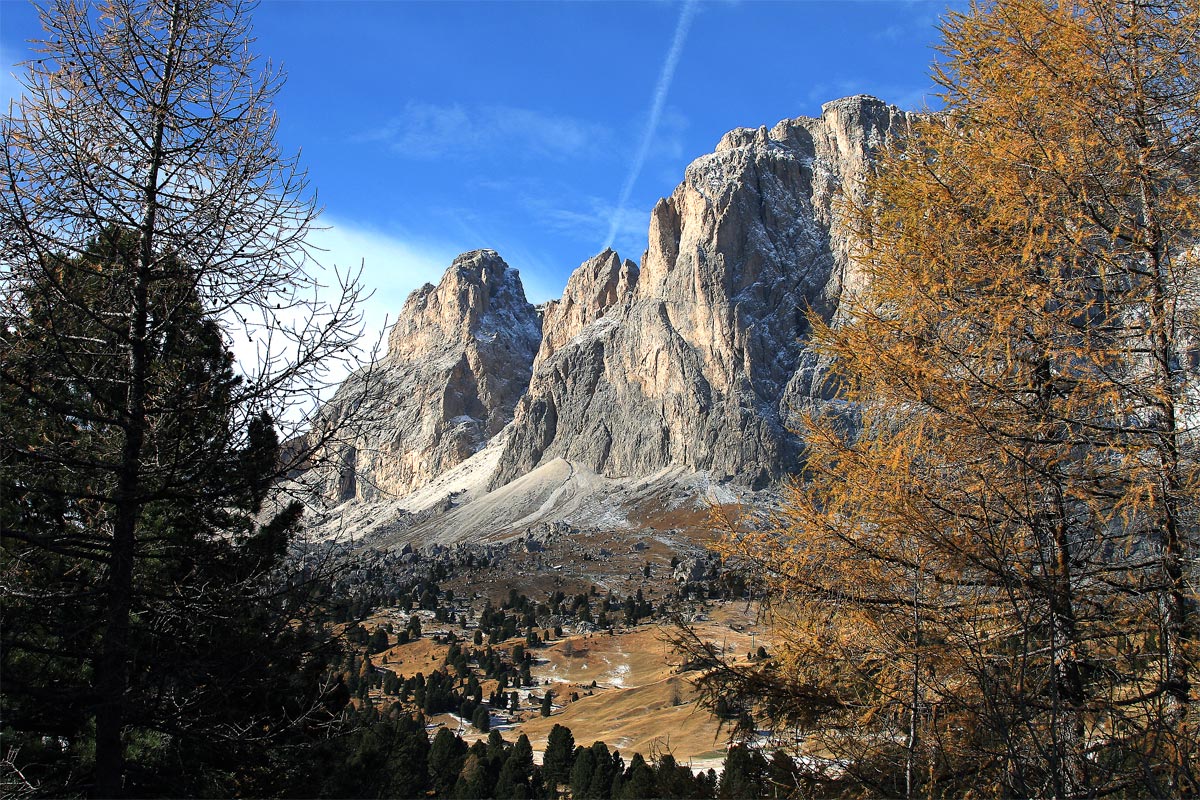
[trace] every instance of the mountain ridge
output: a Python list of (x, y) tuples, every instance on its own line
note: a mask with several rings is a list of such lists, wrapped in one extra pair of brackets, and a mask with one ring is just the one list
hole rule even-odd
[(872, 149), (881, 145), (908, 116), (874, 98), (859, 96), (826, 104), (822, 117), (785, 120), (771, 129), (738, 129), (723, 136), (715, 151), (691, 162), (679, 187), (652, 210), (646, 253), (628, 300), (583, 335), (557, 347), (554, 358), (536, 365), (529, 389), (516, 407), (512, 431), (492, 485), (499, 486), (557, 456), (605, 475), (643, 475), (674, 466), (708, 471), (754, 487), (764, 486), (792, 469), (800, 444), (787, 430), (793, 410), (808, 404), (814, 382), (796, 378), (806, 370), (807, 310), (831, 320), (849, 264), (849, 233), (834, 204), (844, 184), (864, 177)]
[[(518, 272), (493, 251), (474, 251), (457, 257), (437, 287), (427, 284), (411, 294), (389, 336), (389, 351), (372, 375), (379, 396), (352, 444), (331, 455), (317, 485), (329, 501), (379, 504), (384, 517), (474, 502), (534, 472), (548, 477), (546, 497), (585, 474), (592, 491), (615, 492), (613, 481), (643, 481), (652, 476), (707, 475), (696, 485), (726, 484), (759, 490), (795, 470), (802, 442), (791, 432), (797, 412), (823, 401), (823, 368), (807, 345), (808, 311), (836, 321), (841, 293), (858, 280), (840, 200), (857, 192), (875, 153), (907, 125), (913, 115), (861, 94), (826, 103), (819, 118), (800, 117), (757, 129), (738, 128), (722, 136), (714, 151), (691, 162), (680, 185), (651, 212), (646, 249), (638, 265), (608, 248), (573, 271), (561, 297), (535, 310), (525, 299)], [(336, 420), (364, 376), (353, 375), (330, 401), (328, 418)], [(459, 486), (437, 503), (422, 489), (440, 483)], [(530, 522), (529, 508), (522, 504), (511, 513), (523, 525)], [(423, 518), (421, 535), (445, 538)], [(570, 470), (539, 470), (561, 459)]]

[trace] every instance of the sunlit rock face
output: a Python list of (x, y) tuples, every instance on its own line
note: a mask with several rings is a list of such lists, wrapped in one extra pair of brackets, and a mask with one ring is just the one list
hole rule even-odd
[(343, 418), (369, 381), (372, 397), (348, 441), (327, 449), (310, 478), (327, 498), (373, 500), (402, 497), (476, 454), (490, 440), (484, 485), (499, 487), (557, 458), (609, 477), (641, 477), (672, 469), (708, 472), (744, 485), (759, 486), (795, 469), (801, 444), (795, 432), (799, 412), (828, 401), (825, 368), (808, 346), (808, 312), (836, 322), (841, 298), (862, 281), (851, 260), (851, 238), (842, 200), (856, 196), (876, 151), (908, 126), (910, 116), (873, 98), (858, 95), (824, 105), (821, 117), (784, 120), (772, 128), (738, 129), (724, 135), (713, 152), (694, 161), (671, 196), (658, 202), (649, 220), (648, 245), (639, 266), (608, 249), (577, 267), (562, 296), (537, 310), (526, 301), (518, 274), (491, 250), (474, 251), (458, 257), (437, 286), (427, 285), (411, 294), (390, 334), (388, 354), (372, 372), (353, 375), (324, 409), (330, 422)]
[(543, 307), (542, 342), (534, 367), (550, 358), (556, 350), (576, 337), (589, 324), (599, 319), (615, 307), (628, 304), (639, 276), (639, 269), (635, 263), (628, 260), (622, 261), (615, 251), (608, 249), (585, 262), (573, 272), (569, 279), (561, 299), (549, 301)]
[(562, 457), (609, 476), (647, 475), (672, 466), (711, 471), (754, 486), (794, 468), (799, 442), (790, 430), (795, 413), (822, 397), (821, 366), (806, 347), (809, 309), (827, 320), (834, 318), (842, 292), (858, 280), (851, 265), (849, 231), (838, 202), (864, 178), (874, 152), (907, 124), (908, 115), (875, 99), (860, 95), (826, 104), (821, 117), (784, 120), (771, 129), (738, 129), (724, 136), (714, 152), (692, 162), (672, 196), (659, 202), (651, 214), (648, 246), (638, 271), (609, 250), (584, 264), (573, 274), (563, 299), (546, 308), (546, 332), (527, 393), (519, 402), (493, 485), (504, 484), (550, 458)]
[(534, 358), (541, 343), (541, 318), (526, 298), (519, 275), (493, 250), (476, 250), (457, 257), (436, 286), (427, 284), (410, 295), (390, 332), (387, 355), (370, 370), (352, 375), (325, 408), (325, 416), (333, 423), (350, 410), (347, 404), (361, 401), (363, 385), (369, 384), (365, 410), (355, 422), (353, 439), (334, 448), (320, 472), (325, 496), (334, 500), (399, 498), (472, 455), (511, 420), (514, 407), (529, 384)]

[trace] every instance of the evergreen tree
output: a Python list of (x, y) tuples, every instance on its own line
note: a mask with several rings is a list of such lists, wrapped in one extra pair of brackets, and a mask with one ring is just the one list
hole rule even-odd
[(558, 786), (570, 782), (575, 753), (575, 745), (574, 738), (569, 728), (556, 723), (550, 730), (543, 756), (542, 773), (548, 792), (555, 792)]
[(497, 780), (495, 796), (498, 800), (524, 800), (535, 796), (533, 784), (534, 768), (532, 747), (527, 736), (522, 734), (513, 747), (504, 763)]
[(623, 786), (626, 767), (624, 760), (621, 756), (619, 750), (615, 749), (611, 753), (612, 771), (612, 777), (607, 795), (611, 798), (619, 797)]
[(593, 768), (592, 776), (584, 793), (578, 796), (582, 798), (594, 798), (598, 800), (604, 800), (610, 797), (613, 778), (616, 772), (613, 758), (605, 742), (597, 741), (589, 748), (592, 754)]
[(486, 742), (487, 752), (489, 761), (495, 765), (495, 768), (498, 772), (499, 767), (507, 757), (507, 753), (510, 746), (503, 738), (502, 734), (498, 731), (494, 730), (490, 732)]
[(485, 706), (480, 706), (476, 708), (472, 718), (472, 724), (480, 731), (485, 733), (490, 731), (490, 714), (489, 709)]
[(796, 794), (799, 790), (796, 771), (796, 765), (794, 759), (781, 750), (776, 750), (769, 761), (767, 775), (771, 797), (788, 797)]
[(451, 793), (451, 797), (463, 800), (478, 800), (492, 796), (493, 782), (489, 780), (485, 762), (486, 756), (476, 748), (472, 747), (465, 760), (460, 774)]
[(690, 770), (686, 767), (679, 765), (671, 754), (667, 753), (661, 756), (655, 766), (655, 782), (658, 792), (658, 796), (664, 798), (687, 798), (701, 796), (700, 789)]
[[(148, 295), (149, 323), (155, 327), (153, 393), (145, 398), (156, 423), (142, 438), (138, 460), (156, 465), (139, 470), (141, 510), (133, 550), (134, 570), (116, 586), (108, 563), (114, 541), (100, 536), (118, 511), (116, 481), (124, 455), (113, 452), (106, 415), (120, 416), (126, 385), (116, 332), (104, 321), (113, 298), (102, 274), (136, 258), (136, 237), (117, 228), (103, 233), (77, 260), (60, 260), (56, 290), (77, 302), (48, 305), (46, 288), (23, 285), (27, 315), (9, 326), (0, 401), (9, 420), (0, 470), (0, 520), (5, 561), (22, 567), (5, 599), (5, 624), (1, 630), (6, 747), (24, 751), (24, 773), (50, 791), (78, 790), (71, 780), (109, 781), (124, 770), (125, 756), (95, 742), (97, 714), (114, 713), (105, 703), (120, 702), (124, 734), (143, 762), (134, 781), (146, 793), (214, 792), (238, 770), (242, 784), (265, 777), (272, 761), (264, 749), (225, 732), (256, 718), (264, 731), (302, 730), (286, 721), (290, 715), (327, 714), (320, 709), (322, 672), (334, 649), (303, 616), (315, 595), (304, 581), (285, 589), (272, 578), (296, 529), (300, 508), (292, 504), (260, 526), (255, 519), (266, 500), (279, 452), (278, 438), (268, 416), (238, 420), (234, 401), (240, 385), (218, 326), (206, 318), (190, 284), (164, 276)], [(115, 637), (124, 643), (121, 670), (130, 674), (120, 692), (100, 691), (101, 661), (114, 658)], [(92, 351), (62, 352), (58, 338), (87, 340)], [(43, 745), (48, 735), (66, 747)], [(131, 616), (113, 610), (116, 598)], [(164, 261), (168, 275), (181, 267)]]
[(373, 654), (382, 652), (388, 649), (389, 643), (387, 632), (383, 627), (377, 627), (370, 637), (368, 644), (368, 650)]
[[(304, 591), (285, 598), (278, 568), (299, 520), (300, 506), (277, 501), (272, 486), (338, 430), (300, 439), (278, 432), (285, 418), (295, 434), (312, 422), (298, 408), (320, 388), (322, 371), (351, 348), (356, 333), (353, 286), (332, 306), (310, 305), (320, 324), (287, 322), (306, 313), (301, 297), (317, 282), (305, 272), (304, 236), (315, 214), (301, 171), (275, 147), (271, 102), (280, 79), (254, 65), (245, 5), (214, 0), (115, 1), (103, 7), (60, 0), (40, 8), (46, 39), (22, 78), (23, 91), (0, 123), (6, 177), (0, 197), (0, 368), (0, 533), (5, 579), (0, 701), (5, 726), (0, 747), (48, 794), (89, 792), (99, 796), (249, 792), (280, 763), (265, 747), (318, 723), (324, 663), (313, 655)], [(264, 343), (265, 360), (233, 370), (225, 326), (236, 318)], [(293, 359), (278, 351), (286, 339)]]
[(744, 745), (739, 744), (730, 748), (726, 756), (718, 790), (718, 797), (724, 800), (735, 800), (739, 798), (762, 797), (768, 796), (766, 777), (767, 763), (759, 751), (750, 749)]
[(467, 745), (447, 728), (443, 727), (438, 730), (432, 742), (428, 756), (428, 771), (430, 787), (437, 797), (448, 797), (463, 767), (467, 752)]
[(640, 753), (635, 753), (631, 759), (625, 777), (624, 784), (621, 791), (621, 797), (627, 800), (640, 800), (648, 798), (658, 797), (654, 771), (645, 761)]
[(360, 725), (348, 733), (328, 743), (323, 749), (327, 754), (320, 771), (309, 774), (310, 783), (295, 780), (292, 791), (302, 794), (311, 794), (313, 783), (320, 784), (320, 796), (360, 798), (417, 797), (424, 793), (429, 784), (427, 773), (429, 745), (422, 720), (401, 712), (381, 721), (376, 713), (360, 713)]
[(581, 747), (576, 747), (569, 779), (571, 797), (581, 799), (591, 797), (592, 785), (592, 780), (596, 767), (595, 756), (591, 748)]

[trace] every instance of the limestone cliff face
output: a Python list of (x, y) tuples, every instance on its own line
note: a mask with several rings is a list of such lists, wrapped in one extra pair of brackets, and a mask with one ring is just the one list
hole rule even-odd
[(647, 475), (671, 465), (708, 470), (757, 485), (793, 467), (798, 444), (788, 429), (790, 414), (819, 394), (820, 366), (806, 349), (807, 309), (833, 319), (842, 290), (857, 279), (850, 265), (848, 230), (838, 211), (838, 199), (864, 176), (873, 152), (907, 123), (906, 114), (873, 98), (859, 96), (826, 104), (821, 117), (782, 121), (772, 129), (737, 129), (722, 138), (715, 151), (691, 163), (679, 188), (652, 211), (648, 247), (635, 280), (609, 251), (584, 264), (572, 277), (563, 300), (546, 309), (546, 331), (528, 391), (518, 405), (493, 485), (504, 484), (550, 458), (562, 457), (607, 475)]
[(585, 262), (573, 272), (568, 281), (561, 299), (547, 302), (543, 311), (543, 338), (534, 367), (550, 358), (556, 350), (573, 339), (588, 325), (604, 316), (610, 309), (628, 303), (639, 276), (639, 268), (631, 260), (622, 261), (615, 251), (607, 249), (600, 254)]
[(639, 267), (608, 250), (582, 264), (571, 277), (561, 299), (545, 304), (542, 316), (526, 301), (519, 277), (491, 250), (460, 255), (437, 286), (428, 285), (411, 294), (390, 335), (388, 353), (371, 375), (355, 374), (324, 409), (331, 422), (343, 418), (369, 385), (370, 396), (351, 436), (330, 449), (306, 478), (330, 499), (380, 500), (406, 496), (492, 443), (477, 471), (496, 488), (558, 458), (603, 475), (646, 477), (666, 469), (705, 471), (758, 486), (795, 468), (800, 445), (793, 433), (796, 412), (824, 401), (824, 367), (808, 348), (806, 311), (836, 321), (841, 297), (861, 281), (850, 259), (851, 236), (839, 200), (856, 193), (876, 151), (910, 122), (905, 112), (862, 95), (825, 104), (820, 118), (796, 118), (768, 128), (734, 130), (687, 168), (683, 182), (651, 212), (647, 249)]
[(436, 287), (428, 283), (410, 295), (390, 333), (388, 353), (370, 372), (353, 375), (326, 406), (325, 415), (333, 421), (345, 412), (350, 398), (360, 398), (364, 384), (369, 385), (367, 408), (356, 420), (352, 441), (340, 445), (323, 472), (323, 493), (335, 500), (356, 499), (372, 500), (405, 495), (472, 455), (511, 420), (513, 409), (529, 384), (532, 364), (541, 341), (540, 317), (525, 297), (520, 277), (492, 250), (478, 250), (457, 257)]

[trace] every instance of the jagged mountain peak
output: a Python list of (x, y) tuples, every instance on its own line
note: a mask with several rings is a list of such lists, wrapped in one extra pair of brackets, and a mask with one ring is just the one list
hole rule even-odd
[[(519, 274), (493, 250), (474, 250), (456, 257), (437, 285), (426, 284), (409, 295), (391, 331), (387, 356), (370, 371), (372, 401), (357, 424), (356, 439), (325, 459), (333, 466), (324, 477), (325, 494), (336, 500), (358, 499), (379, 500), (404, 496), (472, 455), (511, 420), (513, 408), (529, 383), (532, 364), (541, 341), (541, 321), (538, 312), (526, 299)], [(334, 421), (352, 405), (366, 375), (354, 375), (327, 405), (325, 415)]]
[(527, 327), (526, 334), (538, 336), (528, 309), (532, 308), (526, 299), (518, 271), (510, 266), (494, 250), (474, 250), (457, 256), (436, 286), (428, 283), (411, 293), (389, 334), (389, 358), (408, 358), (440, 349), (460, 347), (473, 337), (480, 335), (498, 336), (503, 334), (502, 328), (509, 324)]
[(559, 459), (572, 470), (618, 480), (671, 473), (698, 473), (758, 487), (796, 468), (801, 444), (792, 430), (796, 411), (820, 402), (822, 366), (807, 345), (808, 311), (836, 321), (842, 291), (855, 281), (848, 224), (840, 215), (838, 198), (858, 189), (876, 151), (908, 125), (909, 114), (862, 94), (825, 104), (821, 116), (786, 119), (770, 127), (736, 129), (723, 136), (714, 151), (691, 162), (675, 192), (658, 202), (650, 215), (647, 248), (639, 266), (608, 248), (574, 269), (560, 298), (535, 309), (526, 301), (518, 273), (490, 249), (459, 255), (436, 286), (428, 284), (412, 294), (399, 315), (379, 374), (395, 401), (389, 414), (372, 421), (359, 446), (344, 456), (339, 497), (381, 498), (419, 488), (469, 457), (472, 491), (498, 488)]
[[(651, 214), (648, 247), (633, 291), (626, 301), (612, 306), (600, 321), (566, 330), (575, 337), (565, 342), (556, 332), (549, 361), (541, 355), (527, 395), (520, 402), (493, 484), (500, 485), (557, 456), (605, 475), (646, 475), (671, 467), (710, 471), (741, 483), (761, 484), (795, 468), (799, 442), (787, 428), (794, 409), (810, 401), (812, 382), (795, 379), (812, 372), (806, 341), (808, 309), (832, 319), (849, 264), (848, 228), (837, 214), (835, 199), (864, 175), (873, 151), (905, 124), (905, 113), (866, 96), (828, 103), (820, 119), (801, 117), (763, 128), (735, 130), (723, 137), (716, 151), (693, 161), (673, 195), (660, 201)], [(575, 273), (591, 275), (606, 264), (610, 275), (616, 258), (602, 254)]]
[(550, 301), (544, 305), (542, 345), (535, 363), (535, 369), (552, 356), (559, 347), (578, 336), (585, 328), (603, 317), (614, 307), (629, 301), (638, 280), (639, 269), (633, 261), (621, 259), (618, 253), (611, 248), (606, 248), (603, 252), (582, 263), (570, 276), (561, 299)]

